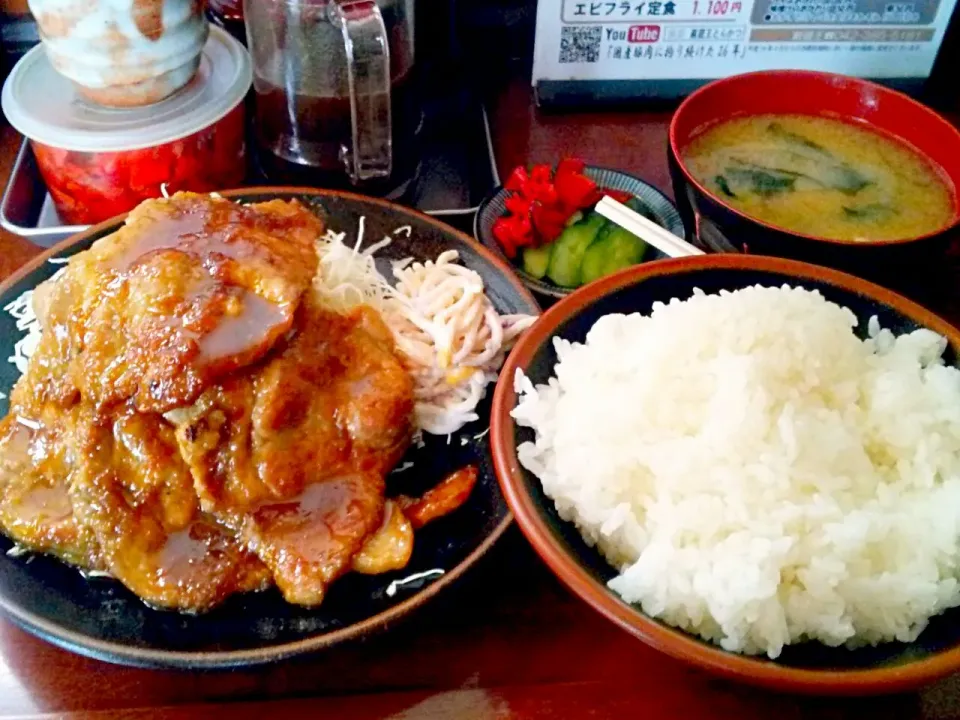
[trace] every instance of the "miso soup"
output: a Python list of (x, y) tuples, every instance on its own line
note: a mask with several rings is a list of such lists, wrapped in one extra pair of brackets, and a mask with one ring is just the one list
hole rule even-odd
[(722, 201), (757, 219), (799, 233), (832, 239), (864, 242), (912, 238), (934, 232), (948, 225), (954, 217), (953, 187), (927, 158), (904, 144), (862, 127), (829, 118), (797, 115), (760, 115), (733, 119), (714, 126), (695, 138), (685, 151), (684, 162), (692, 174)]

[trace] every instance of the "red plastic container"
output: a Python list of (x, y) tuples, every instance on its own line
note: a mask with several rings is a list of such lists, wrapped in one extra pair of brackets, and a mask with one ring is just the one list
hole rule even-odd
[(206, 192), (239, 186), (245, 177), (244, 114), (242, 103), (211, 126), (184, 138), (153, 147), (125, 151), (97, 152), (67, 150), (31, 141), (38, 165), (61, 219), (68, 224), (92, 224), (128, 211), (145, 199), (158, 197), (164, 184), (168, 192), (183, 190)]
[(39, 46), (20, 60), (3, 89), (2, 108), (12, 125), (29, 138), (40, 169), (61, 220), (66, 224), (93, 224), (133, 209), (143, 200), (160, 196), (164, 187), (170, 193), (180, 190), (207, 192), (241, 186), (246, 172), (244, 99), (251, 85), (251, 66), (245, 49), (226, 32), (212, 27), (196, 78), (174, 96), (148, 107), (125, 109), (98, 108), (79, 96), (71, 84), (55, 72)]

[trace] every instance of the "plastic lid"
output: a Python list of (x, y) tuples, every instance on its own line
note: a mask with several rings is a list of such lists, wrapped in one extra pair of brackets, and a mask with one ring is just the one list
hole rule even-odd
[(27, 53), (12, 70), (2, 90), (2, 109), (11, 125), (27, 138), (61, 149), (92, 152), (121, 151), (155, 146), (185, 137), (212, 125), (244, 100), (252, 81), (251, 63), (246, 48), (220, 28), (212, 27), (196, 75), (184, 88), (160, 102), (143, 107), (118, 109), (99, 106), (81, 97), (72, 82), (56, 71), (39, 45)]

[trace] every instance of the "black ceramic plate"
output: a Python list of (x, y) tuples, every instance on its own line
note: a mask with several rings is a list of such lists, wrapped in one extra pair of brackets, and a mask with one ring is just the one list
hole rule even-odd
[[(489, 548), (511, 522), (493, 471), (487, 435), (489, 397), (480, 408), (481, 419), (448, 438), (428, 438), (424, 448), (412, 448), (403, 461), (414, 461), (414, 467), (387, 479), (391, 491), (416, 494), (464, 464), (475, 463), (481, 468), (478, 483), (465, 506), (418, 531), (412, 560), (404, 571), (380, 576), (347, 575), (332, 586), (324, 603), (317, 609), (304, 609), (286, 603), (276, 590), (234, 597), (208, 614), (193, 616), (151, 609), (111, 578), (86, 580), (79, 572), (53, 558), (42, 556), (7, 556), (12, 542), (0, 536), (0, 609), (25, 629), (69, 650), (113, 662), (152, 667), (221, 668), (263, 663), (322, 648), (379, 629), (420, 605), (456, 579)], [(365, 245), (391, 235), (394, 242), (379, 253), (381, 257), (431, 259), (447, 248), (459, 250), (461, 263), (482, 275), (488, 295), (501, 313), (538, 313), (536, 303), (507, 266), (471, 239), (425, 215), (386, 202), (348, 194), (312, 190), (264, 188), (224, 193), (238, 202), (255, 202), (278, 198), (298, 198), (317, 211), (329, 227), (356, 237), (359, 218), (365, 216)], [(46, 279), (61, 266), (51, 261), (75, 254), (116, 229), (122, 221), (110, 220), (62, 243), (19, 272), (0, 288), (0, 308)], [(23, 335), (8, 312), (0, 312), (0, 352), (5, 358), (13, 354), (13, 346)], [(12, 363), (0, 362), (0, 390), (6, 395), (20, 374)], [(0, 398), (0, 409), (5, 415), (8, 401)], [(411, 232), (394, 232), (408, 225)]]

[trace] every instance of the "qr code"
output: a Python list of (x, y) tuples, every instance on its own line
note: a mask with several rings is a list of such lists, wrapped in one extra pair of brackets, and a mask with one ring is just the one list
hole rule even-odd
[(594, 63), (599, 61), (602, 33), (602, 26), (585, 27), (579, 26), (566, 26), (562, 28), (561, 37), (559, 63)]

